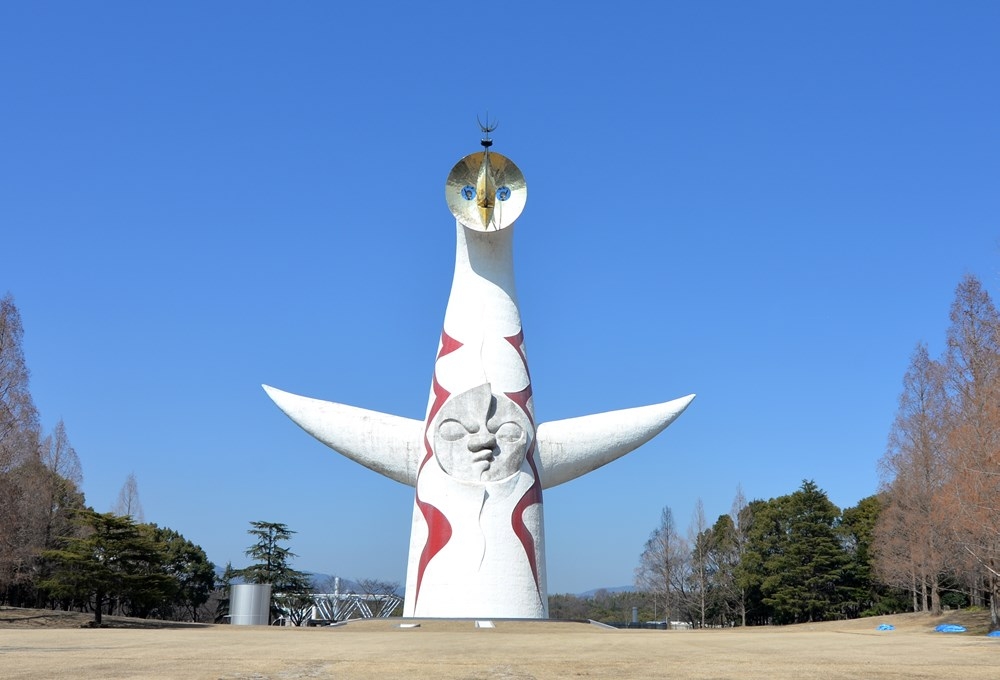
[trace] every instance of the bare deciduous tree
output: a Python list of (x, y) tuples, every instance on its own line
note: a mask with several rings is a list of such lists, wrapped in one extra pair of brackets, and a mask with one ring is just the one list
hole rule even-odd
[(64, 422), (60, 419), (54, 428), (53, 433), (45, 438), (40, 449), (40, 459), (43, 465), (54, 473), (78, 486), (82, 483), (82, 472), (80, 462), (76, 452), (69, 441)]
[(33, 437), (37, 438), (39, 430), (38, 417), (29, 389), (29, 372), (24, 359), (22, 344), (23, 332), (20, 315), (11, 295), (0, 298), (0, 473), (6, 472), (27, 460), (34, 450)]
[(396, 602), (401, 604), (401, 600), (390, 600), (385, 597), (397, 594), (401, 585), (397, 582), (371, 578), (361, 578), (356, 580), (357, 586), (361, 593), (372, 601), (371, 607), (373, 615), (381, 617), (394, 615), (399, 606)]
[(0, 297), (0, 601), (9, 600), (10, 588), (27, 580), (37, 546), (33, 542), (33, 533), (28, 529), (35, 500), (25, 483), (28, 467), (36, 459), (39, 436), (38, 416), (28, 387), (29, 375), (22, 348), (23, 332), (20, 314), (10, 294)]
[(134, 472), (130, 472), (119, 493), (117, 501), (112, 509), (112, 513), (118, 516), (125, 517), (131, 517), (135, 522), (140, 523), (144, 522), (144, 513), (139, 497), (137, 481)]
[(733, 528), (734, 555), (733, 568), (733, 586), (735, 590), (735, 599), (737, 612), (741, 619), (741, 625), (746, 627), (747, 605), (747, 595), (746, 588), (739, 584), (735, 576), (736, 568), (742, 561), (747, 549), (749, 528), (751, 521), (751, 511), (741, 485), (738, 485), (730, 511)]
[(997, 519), (1000, 515), (1000, 316), (989, 295), (974, 276), (966, 276), (958, 287), (951, 310), (945, 363), (952, 406), (948, 436), (951, 475), (946, 489), (954, 536), (978, 573), (967, 580), (982, 583), (990, 602), (992, 625), (1000, 627), (1000, 523)]
[(691, 594), (698, 613), (698, 626), (704, 628), (706, 621), (707, 598), (709, 583), (709, 569), (711, 542), (711, 537), (705, 516), (703, 501), (698, 497), (688, 534), (690, 543), (693, 547), (691, 555)]
[(876, 569), (886, 583), (913, 590), (914, 610), (940, 612), (940, 584), (954, 550), (950, 539), (948, 511), (944, 502), (943, 489), (949, 475), (945, 442), (949, 408), (945, 387), (943, 366), (929, 357), (926, 346), (920, 343), (914, 351), (909, 368), (904, 377), (898, 412), (890, 432), (886, 453), (879, 463), (884, 506), (877, 527)]
[(68, 437), (64, 422), (60, 419), (51, 435), (45, 437), (39, 449), (39, 461), (46, 473), (38, 476), (36, 500), (44, 522), (42, 542), (45, 550), (53, 548), (55, 538), (68, 530), (69, 517), (65, 511), (67, 503), (71, 502), (79, 492), (82, 481), (82, 473), (79, 458)]
[(396, 593), (400, 586), (398, 582), (389, 581), (372, 578), (360, 578), (355, 581), (360, 593), (366, 595), (387, 595)]
[(660, 524), (651, 534), (645, 545), (635, 577), (637, 587), (650, 593), (656, 598), (662, 598), (664, 618), (668, 625), (678, 611), (678, 600), (684, 591), (684, 582), (688, 570), (689, 548), (686, 542), (677, 532), (671, 509), (665, 506), (661, 513)]
[(918, 346), (906, 375), (898, 413), (881, 466), (884, 508), (876, 528), (877, 571), (886, 582), (912, 588), (914, 607), (939, 611), (941, 579), (945, 574), (967, 585), (971, 604), (990, 603), (993, 627), (1000, 627), (1000, 483), (1000, 314), (977, 278), (967, 275), (959, 285), (951, 308), (946, 353), (942, 363), (929, 359), (925, 346)]

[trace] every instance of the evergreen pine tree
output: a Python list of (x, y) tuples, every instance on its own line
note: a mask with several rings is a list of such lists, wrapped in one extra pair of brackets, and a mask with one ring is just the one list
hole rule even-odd
[(254, 521), (247, 532), (258, 540), (245, 551), (246, 556), (253, 558), (257, 562), (235, 573), (248, 583), (261, 584), (270, 584), (272, 588), (272, 616), (301, 609), (310, 598), (311, 586), (308, 574), (294, 569), (290, 565), (290, 559), (296, 556), (283, 544), (296, 532), (289, 529), (285, 524), (260, 521)]

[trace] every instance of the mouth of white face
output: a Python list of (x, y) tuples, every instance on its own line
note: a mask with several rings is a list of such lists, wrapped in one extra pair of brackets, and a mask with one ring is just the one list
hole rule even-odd
[(497, 456), (495, 451), (491, 449), (485, 449), (478, 452), (473, 456), (472, 461), (474, 463), (484, 463), (485, 465), (484, 469), (488, 469)]

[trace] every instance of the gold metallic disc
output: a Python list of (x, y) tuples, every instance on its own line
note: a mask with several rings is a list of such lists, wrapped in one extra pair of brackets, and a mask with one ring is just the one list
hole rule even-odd
[(448, 175), (445, 188), (447, 205), (454, 215), (466, 227), (479, 231), (490, 231), (502, 229), (511, 225), (521, 213), (526, 202), (527, 190), (524, 176), (514, 163), (501, 154), (490, 152), (478, 152), (465, 157), (457, 163)]

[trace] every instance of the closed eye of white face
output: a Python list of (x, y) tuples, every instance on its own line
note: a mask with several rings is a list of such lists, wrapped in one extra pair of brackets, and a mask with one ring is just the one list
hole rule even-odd
[(518, 424), (511, 422), (507, 422), (502, 424), (496, 433), (497, 440), (511, 443), (516, 442), (522, 439), (524, 435), (524, 431)]
[(449, 419), (440, 423), (438, 427), (438, 435), (443, 439), (450, 442), (458, 441), (471, 434), (458, 420)]

